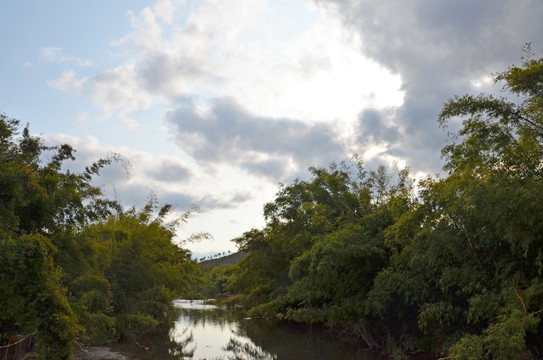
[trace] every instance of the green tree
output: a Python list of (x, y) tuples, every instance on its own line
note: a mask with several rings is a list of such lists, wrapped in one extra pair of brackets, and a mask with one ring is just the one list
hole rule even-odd
[(412, 349), (425, 347), (434, 351), (450, 352), (451, 357), (461, 359), (486, 357), (500, 359), (522, 358), (528, 349), (542, 349), (540, 315), (543, 308), (543, 289), (541, 281), (543, 242), (542, 172), (543, 156), (542, 130), (543, 118), (543, 59), (528, 58), (520, 67), (514, 66), (495, 76), (495, 82), (503, 84), (504, 97), (485, 95), (456, 97), (445, 104), (439, 119), (443, 127), (450, 119), (464, 118), (462, 128), (442, 150), (448, 175), (445, 179), (428, 179), (420, 184), (420, 204), (407, 213), (390, 229), (388, 243), (395, 248), (388, 267), (377, 276), (373, 289), (369, 293), (368, 314), (377, 314), (383, 327), (396, 329), (395, 336), (397, 343), (408, 344)]
[[(82, 318), (90, 318), (100, 316), (98, 325), (107, 326), (96, 334), (105, 338), (112, 326), (116, 328), (116, 335), (137, 338), (147, 333), (154, 332), (159, 324), (164, 322), (168, 313), (172, 311), (172, 299), (187, 293), (195, 280), (197, 269), (195, 262), (190, 257), (190, 252), (182, 248), (174, 242), (175, 234), (175, 223), (165, 223), (164, 219), (172, 208), (167, 205), (158, 210), (155, 199), (151, 199), (147, 206), (138, 212), (134, 209), (124, 211), (101, 222), (87, 226), (78, 236), (80, 242), (91, 244), (93, 251), (92, 263), (88, 271), (84, 272), (69, 285), (74, 297), (78, 301)], [(89, 327), (90, 331), (100, 330)]]
[[(99, 189), (91, 185), (91, 179), (105, 165), (110, 163), (112, 159), (101, 160), (87, 167), (80, 175), (62, 170), (62, 163), (73, 158), (74, 150), (68, 145), (52, 147), (45, 146), (40, 138), (31, 135), (27, 126), (19, 136), (19, 121), (0, 114), (0, 237), (2, 280), (0, 302), (0, 308), (4, 310), (1, 319), (2, 323), (16, 323), (27, 331), (37, 330), (37, 336), (40, 353), (44, 358), (59, 359), (69, 358), (73, 343), (80, 330), (71, 308), (66, 299), (62, 283), (63, 273), (56, 261), (60, 250), (59, 234), (85, 225), (107, 212), (113, 203), (101, 198)], [(41, 158), (49, 158), (49, 162), (43, 162)]]
[(19, 134), (19, 122), (0, 114), (0, 325), (17, 324), (26, 332), (37, 331), (39, 356), (46, 359), (67, 359), (71, 357), (73, 346), (78, 335), (82, 341), (101, 343), (123, 336), (134, 338), (156, 330), (172, 308), (171, 299), (187, 291), (195, 276), (196, 266), (190, 258), (190, 253), (174, 242), (176, 222), (166, 223), (164, 219), (172, 211), (170, 204), (159, 208), (154, 198), (138, 213), (134, 208), (126, 211), (118, 204), (102, 196), (100, 189), (92, 184), (93, 177), (105, 166), (120, 159), (116, 155), (96, 161), (78, 174), (65, 169), (64, 163), (74, 159), (75, 150), (68, 145), (45, 146), (42, 139), (31, 135), (27, 127)]
[[(392, 178), (384, 167), (368, 172), (357, 161), (355, 170), (345, 164), (332, 164), (329, 169), (309, 168), (312, 176), (308, 181), (297, 180), (293, 184), (281, 187), (274, 201), (266, 205), (264, 211), (267, 223), (263, 230), (254, 230), (235, 240), (239, 249), (248, 254), (233, 270), (230, 286), (232, 290), (243, 292), (242, 301), (249, 307), (251, 315), (284, 318), (311, 323), (318, 322), (364, 334), (371, 333), (364, 318), (365, 298), (377, 273), (388, 264), (389, 252), (384, 242), (385, 232), (403, 212), (410, 208), (413, 196), (407, 170), (400, 172), (397, 180), (393, 185)], [(368, 337), (368, 342), (373, 346), (374, 342)]]
[(463, 239), (465, 251), (480, 264), (482, 277), (477, 289), (465, 295), (468, 303), (467, 318), (469, 322), (488, 326), (480, 335), (484, 351), (495, 358), (519, 358), (525, 350), (534, 347), (542, 350), (540, 313), (543, 309), (543, 290), (541, 278), (543, 253), (543, 204), (542, 200), (543, 180), (543, 58), (533, 59), (528, 51), (528, 57), (521, 66), (512, 66), (507, 70), (495, 76), (495, 81), (503, 85), (502, 89), (507, 97), (498, 98), (488, 95), (458, 97), (446, 104), (440, 116), (441, 124), (453, 117), (465, 117), (459, 137), (443, 149), (450, 181), (456, 183), (458, 199), (454, 207), (455, 223), (466, 234)]

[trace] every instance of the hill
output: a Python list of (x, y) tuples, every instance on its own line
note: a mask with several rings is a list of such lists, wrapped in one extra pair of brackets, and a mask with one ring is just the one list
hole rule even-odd
[(214, 259), (208, 260), (203, 261), (198, 264), (200, 267), (208, 269), (224, 265), (235, 265), (241, 261), (246, 255), (246, 254), (241, 252), (237, 252), (226, 256)]

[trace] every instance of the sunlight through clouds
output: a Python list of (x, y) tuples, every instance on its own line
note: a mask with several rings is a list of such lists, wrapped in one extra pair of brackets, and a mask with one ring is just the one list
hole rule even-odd
[[(400, 105), (402, 100), (400, 77), (390, 74), (382, 67), (364, 58), (358, 50), (357, 42), (337, 23), (319, 16), (310, 28), (291, 35), (286, 41), (279, 41), (269, 31), (275, 19), (268, 14), (275, 10), (265, 1), (256, 2), (220, 3), (210, 1), (201, 3), (187, 18), (186, 23), (177, 23), (158, 14), (156, 8), (147, 7), (136, 14), (129, 13), (133, 32), (118, 41), (116, 46), (135, 46), (134, 63), (114, 70), (129, 69), (133, 72), (130, 87), (148, 99), (147, 104), (154, 97), (172, 102), (187, 96), (196, 97), (203, 93), (208, 98), (227, 96), (237, 99), (252, 114), (272, 117), (291, 117), (306, 121), (331, 121), (347, 117), (353, 119), (365, 104), (379, 107)], [(107, 111), (118, 97), (108, 92), (108, 88), (117, 87), (118, 78), (105, 79), (103, 74), (95, 79), (98, 83), (93, 92), (95, 101)], [(140, 108), (126, 99), (126, 112), (134, 111)], [(255, 33), (264, 34), (257, 41), (253, 38)]]

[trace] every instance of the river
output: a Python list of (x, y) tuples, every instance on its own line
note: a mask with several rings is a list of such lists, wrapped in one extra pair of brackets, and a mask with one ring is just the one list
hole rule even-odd
[(323, 328), (284, 322), (245, 318), (240, 314), (231, 310), (208, 305), (201, 301), (176, 300), (173, 304), (180, 309), (180, 313), (166, 334), (142, 339), (137, 343), (118, 344), (115, 348), (131, 359), (152, 360), (188, 359), (201, 360), (279, 360), (292, 359), (347, 360), (351, 359), (368, 360), (377, 358), (358, 346), (341, 342)]

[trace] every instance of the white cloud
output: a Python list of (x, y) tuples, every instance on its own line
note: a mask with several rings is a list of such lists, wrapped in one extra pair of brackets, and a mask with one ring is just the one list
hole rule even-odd
[(89, 60), (83, 60), (77, 57), (70, 55), (64, 53), (62, 48), (56, 47), (44, 47), (41, 52), (42, 56), (49, 61), (57, 63), (68, 63), (75, 64), (81, 66), (89, 66), (93, 63)]
[[(307, 28), (298, 29), (287, 36), (278, 31), (279, 24), (288, 24), (287, 15), (281, 5), (263, 0), (249, 2), (240, 0), (221, 2), (208, 0), (196, 3), (197, 7), (187, 14), (182, 2), (158, 1), (154, 6), (145, 8), (136, 14), (129, 11), (132, 32), (115, 42), (115, 46), (133, 47), (134, 56), (123, 65), (98, 73), (92, 80), (91, 98), (104, 110), (106, 117), (118, 109), (121, 120), (133, 127), (134, 123), (130, 121), (130, 113), (149, 108), (154, 103), (168, 101), (174, 103), (187, 97), (204, 103), (213, 98), (227, 96), (235, 99), (253, 114), (271, 117), (287, 117), (310, 121), (333, 121), (348, 118), (351, 122), (366, 104), (378, 107), (399, 105), (402, 100), (400, 77), (391, 75), (378, 65), (367, 60), (358, 50), (355, 38), (341, 28), (341, 24), (313, 14)], [(174, 15), (183, 11), (186, 19), (183, 23)]]
[(76, 149), (76, 161), (65, 163), (66, 168), (74, 172), (83, 171), (85, 167), (101, 158), (105, 158), (112, 154), (117, 154), (122, 157), (122, 161), (105, 167), (100, 172), (100, 176), (96, 177), (95, 183), (103, 188), (106, 194), (117, 199), (125, 206), (143, 206), (149, 193), (154, 192), (162, 203), (172, 203), (180, 212), (189, 209), (192, 204), (198, 204), (203, 213), (222, 209), (235, 208), (247, 201), (252, 200), (258, 192), (251, 180), (247, 178), (241, 181), (232, 174), (232, 169), (224, 166), (217, 168), (215, 174), (207, 173), (193, 163), (184, 161), (180, 158), (166, 155), (153, 155), (147, 152), (125, 146), (115, 147), (103, 145), (97, 138), (88, 135), (85, 139), (64, 134), (54, 134), (43, 137), (47, 145), (70, 144)]
[(59, 78), (51, 81), (48, 81), (47, 84), (54, 89), (62, 91), (75, 92), (79, 93), (84, 91), (84, 87), (88, 80), (87, 77), (76, 78), (76, 74), (72, 69), (67, 71), (63, 72)]
[(152, 8), (143, 9), (138, 16), (131, 16), (134, 32), (129, 36), (143, 54), (137, 67), (149, 92), (170, 99), (175, 99), (188, 94), (201, 94), (215, 96), (227, 96), (235, 98), (253, 113), (266, 116), (287, 117), (326, 121), (349, 116), (353, 119), (363, 106), (370, 101), (376, 106), (388, 106), (401, 104), (400, 79), (387, 73), (384, 69), (364, 58), (350, 35), (343, 30), (339, 23), (320, 18), (309, 29), (293, 34), (284, 42), (274, 37), (273, 29), (277, 10), (264, 1), (252, 2), (240, 1), (226, 4), (207, 1), (190, 14), (186, 23), (171, 28), (173, 36), (167, 37), (157, 23)]
[(157, 18), (161, 19), (164, 23), (169, 24), (173, 21), (175, 14), (177, 10), (176, 5), (181, 5), (186, 2), (183, 0), (171, 1), (173, 0), (158, 0), (153, 6), (153, 10)]
[(130, 124), (134, 125), (128, 116), (128, 114), (135, 111), (148, 109), (152, 103), (152, 98), (140, 85), (140, 81), (133, 64), (127, 64), (115, 68), (98, 73), (92, 80), (92, 87), (90, 94), (93, 100), (100, 105), (103, 110), (106, 117), (110, 117), (115, 110), (120, 110), (120, 118)]
[(82, 123), (80, 124), (85, 124), (89, 122), (89, 113), (87, 112), (79, 112), (76, 117), (77, 122)]

